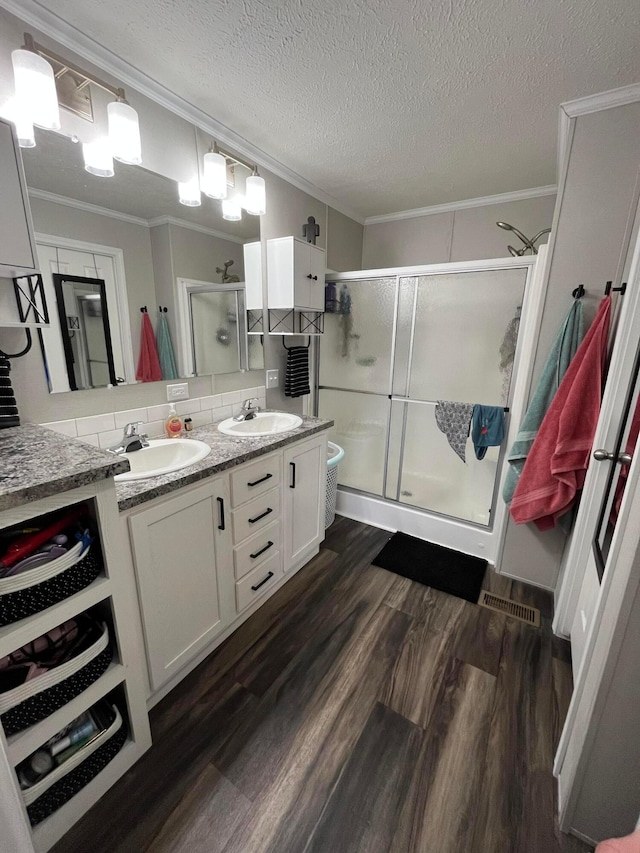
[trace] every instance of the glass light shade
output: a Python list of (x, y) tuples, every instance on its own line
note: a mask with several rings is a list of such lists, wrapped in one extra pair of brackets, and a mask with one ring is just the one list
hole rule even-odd
[(36, 146), (33, 124), (19, 104), (16, 98), (12, 97), (6, 104), (1, 114), (14, 124), (19, 144), (21, 148), (31, 148)]
[(210, 152), (204, 155), (203, 162), (203, 170), (202, 191), (208, 196), (215, 199), (225, 199), (227, 195), (227, 170), (226, 159), (220, 153)]
[(83, 148), (84, 166), (86, 171), (94, 175), (102, 177), (110, 177), (114, 176), (114, 167), (109, 138), (101, 138), (89, 143), (83, 143)]
[(107, 108), (108, 118), (109, 140), (113, 157), (119, 161), (127, 164), (138, 165), (142, 163), (139, 123), (137, 112), (128, 104), (121, 101), (109, 102)]
[(222, 202), (222, 211), (223, 219), (230, 221), (239, 221), (242, 217), (242, 211), (241, 200), (237, 197), (224, 199)]
[(245, 206), (248, 213), (255, 215), (262, 215), (266, 213), (266, 193), (265, 180), (261, 177), (257, 175), (251, 175), (246, 180), (246, 201)]
[(57, 95), (53, 70), (50, 64), (38, 54), (28, 50), (19, 49), (12, 52), (12, 62), (14, 74), (16, 99), (20, 110), (24, 110), (24, 114), (33, 124), (46, 129), (59, 130), (61, 126)]
[(179, 182), (178, 186), (179, 190), (179, 200), (181, 204), (193, 207), (201, 205), (201, 193), (198, 176), (197, 176), (186, 182)]

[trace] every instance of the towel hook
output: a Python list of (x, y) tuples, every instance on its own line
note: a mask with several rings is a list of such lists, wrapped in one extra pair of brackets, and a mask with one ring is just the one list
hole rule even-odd
[(586, 290), (583, 284), (581, 284), (571, 292), (574, 299), (578, 299), (582, 298), (585, 294)]
[(140, 308), (140, 312), (144, 314), (144, 313), (148, 313), (148, 311), (147, 306), (143, 306)]
[(607, 281), (605, 285), (605, 296), (609, 295), (613, 292), (618, 292), (622, 295), (624, 295), (626, 291), (627, 282), (622, 282), (620, 287), (612, 287), (612, 281)]

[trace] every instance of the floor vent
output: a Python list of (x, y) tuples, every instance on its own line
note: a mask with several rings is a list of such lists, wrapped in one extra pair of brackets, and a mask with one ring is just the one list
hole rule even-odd
[(483, 590), (478, 601), (478, 604), (489, 609), (500, 612), (527, 623), (536, 627), (540, 627), (540, 611), (537, 609), (487, 591)]

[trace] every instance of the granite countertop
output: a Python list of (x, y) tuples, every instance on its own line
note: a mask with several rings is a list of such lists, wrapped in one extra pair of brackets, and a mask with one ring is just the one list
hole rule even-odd
[(309, 417), (303, 417), (303, 424), (295, 430), (275, 435), (247, 438), (239, 438), (228, 436), (218, 432), (216, 423), (198, 428), (189, 433), (189, 437), (203, 441), (211, 446), (212, 451), (205, 459), (186, 468), (170, 474), (162, 475), (141, 480), (116, 483), (116, 492), (120, 511), (128, 510), (145, 502), (216, 474), (329, 428), (334, 424), (332, 420)]
[(37, 500), (111, 477), (129, 470), (129, 462), (90, 445), (62, 435), (39, 425), (27, 424), (23, 426), (0, 430), (0, 512)]

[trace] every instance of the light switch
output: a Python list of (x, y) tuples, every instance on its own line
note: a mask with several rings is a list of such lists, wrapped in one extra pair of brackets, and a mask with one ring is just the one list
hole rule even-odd
[(279, 370), (277, 369), (266, 370), (266, 388), (270, 389), (279, 388)]

